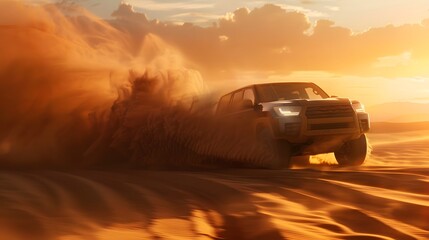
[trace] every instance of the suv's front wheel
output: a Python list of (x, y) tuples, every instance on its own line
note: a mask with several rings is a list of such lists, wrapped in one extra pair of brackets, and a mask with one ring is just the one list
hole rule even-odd
[(272, 169), (281, 169), (289, 167), (291, 155), (291, 147), (289, 142), (282, 140), (274, 139), (272, 135), (270, 130), (266, 128), (259, 130), (257, 138), (258, 143), (262, 152), (262, 165), (267, 168)]
[(365, 160), (367, 153), (367, 140), (365, 134), (362, 134), (358, 139), (352, 140), (347, 142), (338, 150), (334, 152), (337, 161), (339, 165), (344, 166), (358, 166), (362, 165)]

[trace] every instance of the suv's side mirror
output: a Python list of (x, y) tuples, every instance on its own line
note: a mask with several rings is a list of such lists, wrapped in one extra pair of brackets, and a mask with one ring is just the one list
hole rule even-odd
[(263, 110), (263, 106), (260, 104), (256, 104), (258, 105), (254, 105), (254, 107), (253, 107), (255, 111), (260, 112), (264, 111)]
[(254, 106), (253, 102), (249, 99), (244, 99), (241, 104), (241, 108), (244, 109), (250, 109), (254, 107)]

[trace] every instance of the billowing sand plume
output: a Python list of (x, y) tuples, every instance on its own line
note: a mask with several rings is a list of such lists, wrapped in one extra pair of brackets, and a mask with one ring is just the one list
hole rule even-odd
[[(92, 114), (93, 126), (98, 129), (99, 137), (86, 153), (87, 164), (104, 164), (108, 162), (121, 165), (131, 164), (138, 165), (147, 165), (149, 160), (156, 161), (151, 153), (163, 153), (165, 157), (172, 155), (175, 148), (181, 147), (176, 141), (180, 139), (185, 132), (179, 128), (190, 125), (189, 121), (196, 123), (196, 115), (191, 113), (196, 95), (204, 89), (200, 75), (197, 71), (173, 67), (167, 64), (168, 68), (160, 66), (147, 68), (143, 75), (139, 76), (131, 70), (129, 74), (130, 79), (129, 84), (119, 89), (118, 97), (113, 104), (107, 119), (99, 121), (96, 111)], [(176, 152), (176, 154), (183, 154), (183, 152)], [(205, 113), (211, 113), (208, 109)]]
[[(1, 122), (1, 140), (7, 147), (2, 156), (2, 160), (25, 162), (32, 161), (57, 161), (76, 158), (63, 148), (77, 149), (81, 151), (87, 141), (88, 125), (86, 118), (88, 112), (100, 108), (105, 108), (114, 98), (108, 76), (113, 72), (117, 73), (123, 71), (123, 66), (114, 55), (118, 55), (124, 59), (130, 58), (120, 50), (126, 48), (126, 42), (117, 31), (100, 21), (87, 14), (78, 17), (73, 15), (75, 9), (69, 9), (60, 5), (26, 6), (19, 2), (0, 2), (1, 9), (9, 9), (6, 14), (2, 14), (0, 18), (0, 29), (1, 33), (0, 46), (2, 54), (0, 59)], [(93, 35), (83, 34), (84, 26), (97, 30)], [(111, 42), (111, 38), (121, 40), (117, 42)]]
[[(50, 164), (77, 163), (81, 161), (83, 154), (97, 137), (98, 132), (110, 113), (110, 108), (115, 100), (119, 101), (127, 95), (127, 89), (134, 80), (142, 76), (156, 80), (151, 82), (155, 99), (142, 99), (150, 106), (156, 106), (160, 102), (164, 105), (174, 105), (183, 98), (198, 94), (204, 89), (201, 77), (197, 71), (186, 69), (184, 61), (180, 54), (157, 37), (142, 30), (137, 35), (115, 28), (75, 5), (66, 3), (37, 6), (28, 6), (19, 1), (0, 2), (0, 8), (9, 10), (3, 11), (0, 17), (0, 78), (0, 158), (3, 164)], [(137, 112), (145, 109), (131, 109)]]
[(209, 93), (200, 73), (192, 68), (193, 64), (188, 61), (175, 49), (146, 29), (147, 20), (144, 16), (129, 18), (121, 17), (119, 10), (130, 5), (122, 5), (115, 14), (119, 18), (109, 21), (101, 20), (75, 5), (67, 3), (29, 6), (18, 1), (2, 2), (1, 8), (17, 13), (12, 15), (5, 14), (0, 17), (1, 44), (0, 69), (1, 113), (0, 155), (1, 165), (18, 166), (72, 166), (135, 165), (148, 167), (156, 165), (171, 166), (210, 164), (235, 161), (239, 164), (248, 163), (263, 165), (263, 152), (255, 146), (254, 138), (244, 137), (246, 132), (238, 126), (212, 117), (216, 100)]

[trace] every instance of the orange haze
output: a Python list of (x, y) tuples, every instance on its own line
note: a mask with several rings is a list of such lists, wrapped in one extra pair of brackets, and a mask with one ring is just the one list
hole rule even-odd
[(185, 68), (184, 60), (177, 51), (167, 45), (159, 38), (144, 31), (137, 35), (119, 30), (105, 21), (101, 20), (75, 5), (66, 3), (37, 6), (29, 6), (17, 1), (1, 1), (0, 6), (0, 88), (0, 159), (5, 161), (32, 162), (42, 160), (49, 163), (56, 163), (70, 161), (80, 161), (82, 155), (94, 139), (96, 133), (91, 124), (98, 124), (108, 117), (109, 110), (115, 99), (120, 100), (127, 91), (134, 78), (142, 74), (155, 81), (156, 86), (152, 91), (162, 101), (171, 103), (189, 95), (194, 95), (204, 89), (201, 77), (198, 72)]

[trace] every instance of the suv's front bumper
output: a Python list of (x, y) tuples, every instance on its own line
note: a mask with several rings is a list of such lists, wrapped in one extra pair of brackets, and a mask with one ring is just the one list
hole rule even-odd
[(317, 146), (321, 145), (318, 150), (313, 151), (308, 154), (316, 154), (326, 152), (330, 152), (341, 146), (343, 142), (359, 138), (364, 133), (369, 131), (370, 126), (369, 115), (363, 112), (354, 112), (352, 115), (344, 117), (336, 117), (310, 118), (306, 116), (305, 109), (299, 116), (289, 117), (273, 117), (273, 125), (278, 127), (274, 130), (276, 137), (280, 139), (284, 139), (292, 143)]

